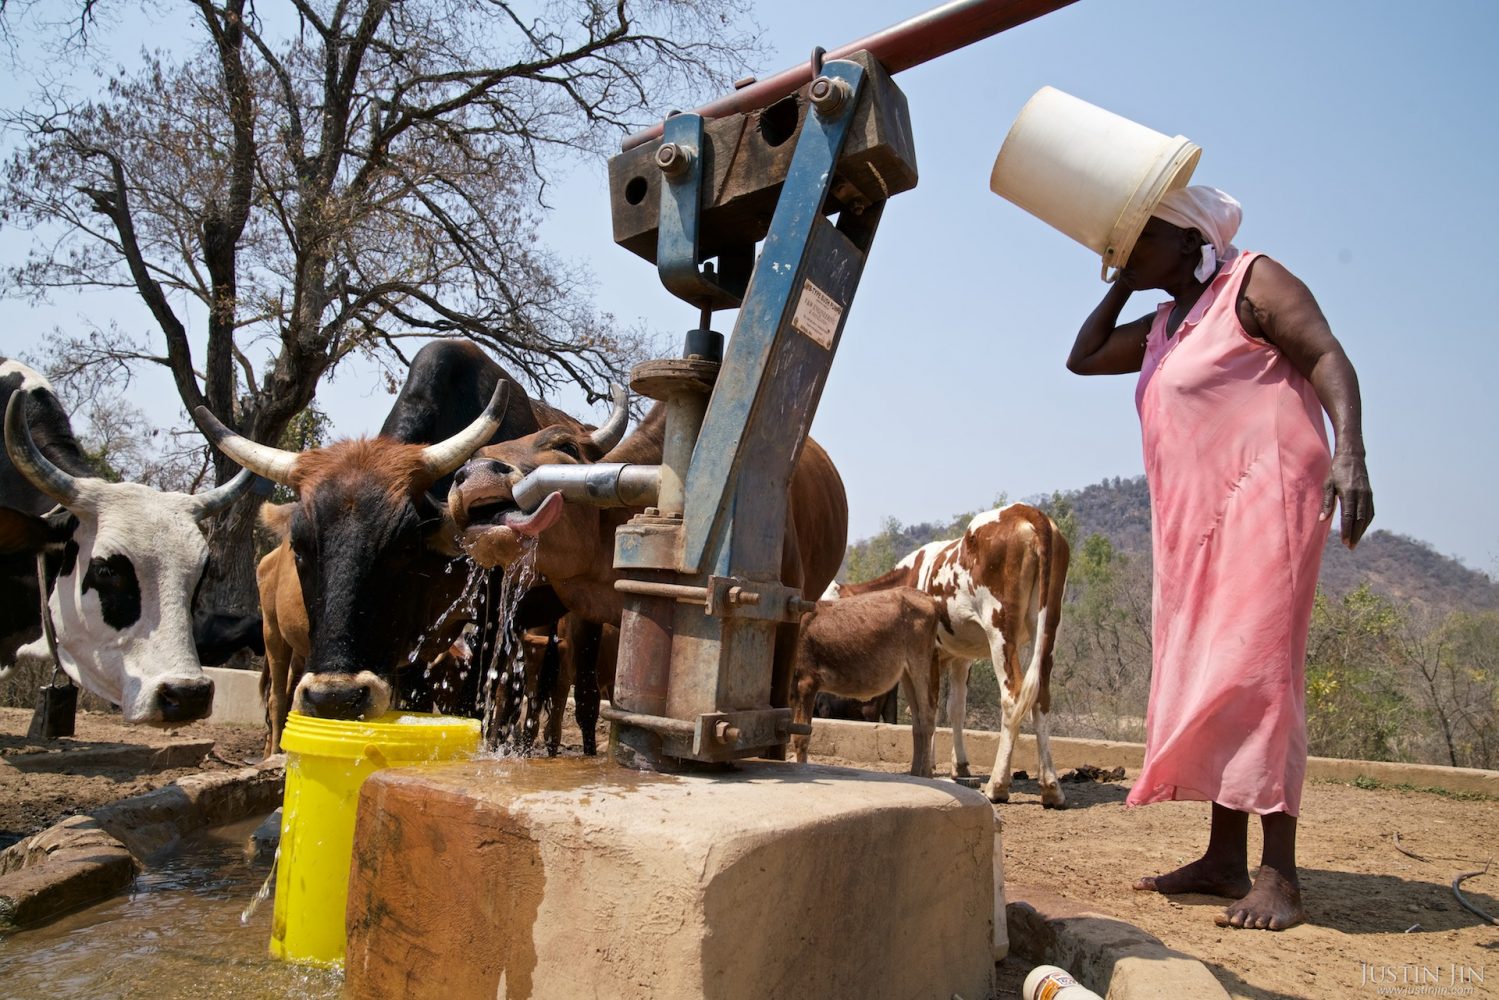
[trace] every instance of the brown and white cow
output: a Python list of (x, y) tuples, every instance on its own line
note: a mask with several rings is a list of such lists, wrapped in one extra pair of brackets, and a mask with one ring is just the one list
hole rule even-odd
[[(597, 624), (618, 626), (623, 610), (622, 596), (613, 588), (618, 575), (613, 566), (614, 530), (641, 511), (629, 508), (602, 509), (565, 502), (545, 515), (546, 526), (536, 534), (536, 518), (522, 516), (513, 497), (512, 488), (530, 472), (542, 464), (584, 464), (602, 461), (652, 465), (661, 462), (665, 407), (654, 407), (633, 433), (609, 453), (589, 444), (587, 436), (565, 425), (550, 426), (532, 435), (482, 448), (455, 476), (448, 504), (469, 555), (482, 565), (509, 565), (522, 556), (522, 540), (528, 533), (536, 538), (535, 567), (571, 612)], [(832, 580), (843, 557), (846, 543), (847, 503), (842, 481), (824, 449), (808, 438), (789, 485), (787, 526), (782, 553), (781, 579), (810, 599), (820, 595)], [(797, 625), (789, 623), (777, 632), (775, 697), (788, 698)]]
[[(821, 690), (857, 699), (872, 699), (900, 684), (912, 713), (913, 755), (910, 774), (930, 778), (933, 764), (933, 741), (940, 675), (937, 654), (938, 609), (935, 599), (923, 592), (906, 586), (819, 602), (816, 609), (802, 617), (796, 651), (792, 702), (794, 721), (806, 725), (812, 718), (815, 698)], [(797, 761), (806, 763), (809, 737), (793, 736), (792, 745)]]
[(969, 669), (974, 661), (988, 656), (993, 664), (1001, 693), (1002, 730), (993, 771), (984, 790), (992, 802), (1008, 801), (1011, 755), (1021, 721), (1030, 714), (1036, 730), (1043, 805), (1056, 808), (1066, 805), (1049, 751), (1050, 672), (1069, 558), (1069, 546), (1055, 523), (1040, 510), (1025, 504), (1014, 504), (974, 516), (960, 539), (930, 543), (905, 557), (891, 573), (866, 583), (840, 585), (840, 597), (903, 586), (915, 587), (936, 599), (938, 615), (937, 646), (949, 678), (948, 718), (953, 730), (953, 775), (968, 776), (969, 763), (963, 737)]

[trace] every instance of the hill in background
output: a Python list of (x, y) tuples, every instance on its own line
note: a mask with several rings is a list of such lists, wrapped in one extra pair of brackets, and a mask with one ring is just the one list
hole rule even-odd
[[(1352, 552), (1339, 542), (1335, 528), (1325, 552), (1319, 582), (1330, 595), (1341, 597), (1365, 582), (1374, 591), (1401, 602), (1441, 609), (1481, 610), (1499, 608), (1499, 583), (1455, 559), (1440, 554), (1423, 541), (1384, 530), (1372, 530)], [(1077, 521), (1079, 540), (1095, 532), (1107, 536), (1116, 548), (1129, 552), (1150, 552), (1150, 520), (1149, 493), (1144, 476), (1127, 479), (1116, 478), (1058, 495), (1070, 504)], [(1048, 508), (1053, 503), (1050, 498), (1030, 498), (1027, 502)]]
[[(1330, 596), (1341, 597), (1367, 582), (1371, 590), (1397, 601), (1438, 611), (1499, 609), (1499, 583), (1417, 539), (1378, 529), (1368, 533), (1354, 552), (1345, 548), (1334, 534), (1329, 540), (1320, 575), (1320, 584)], [(1077, 490), (1060, 492), (1050, 497), (1030, 497), (1026, 501), (1054, 513), (1061, 504), (1069, 506), (1076, 521), (1076, 541), (1097, 533), (1107, 537), (1118, 551), (1148, 556), (1151, 545), (1151, 520), (1148, 489), (1144, 476), (1125, 479), (1115, 477)], [(949, 519), (904, 525), (891, 521), (882, 534), (853, 543), (838, 578), (860, 579), (877, 574), (905, 554), (930, 541), (959, 537), (970, 515), (960, 515)]]

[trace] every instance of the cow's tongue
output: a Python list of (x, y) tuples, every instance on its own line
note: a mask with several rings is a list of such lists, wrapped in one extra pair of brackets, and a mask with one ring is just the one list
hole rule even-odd
[(535, 536), (553, 525), (561, 515), (564, 501), (560, 492), (554, 491), (547, 496), (534, 512), (526, 514), (517, 511), (506, 513), (502, 521), (503, 525), (520, 535)]

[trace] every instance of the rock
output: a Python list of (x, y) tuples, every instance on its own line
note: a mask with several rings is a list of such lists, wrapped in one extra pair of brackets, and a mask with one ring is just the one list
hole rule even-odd
[(256, 861), (272, 856), (279, 846), (283, 809), (278, 807), (252, 832), (247, 840), (245, 851), (247, 860)]

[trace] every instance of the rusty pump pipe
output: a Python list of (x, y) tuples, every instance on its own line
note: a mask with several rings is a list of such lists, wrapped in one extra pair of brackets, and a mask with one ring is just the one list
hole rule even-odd
[[(827, 60), (839, 59), (861, 50), (868, 51), (892, 75), (977, 42), (1076, 2), (1076, 0), (954, 0), (850, 43), (836, 47), (825, 54)], [(764, 107), (806, 86), (814, 77), (811, 66), (805, 62), (752, 83), (691, 111), (705, 119), (713, 119)], [(626, 137), (621, 147), (625, 152), (662, 136), (662, 122)]]
[(617, 507), (650, 506), (656, 503), (660, 479), (660, 466), (614, 463), (599, 463), (586, 465), (547, 465), (535, 469), (513, 487), (513, 498), (522, 511), (534, 512), (551, 492), (559, 492), (565, 501), (579, 502), (598, 507)]

